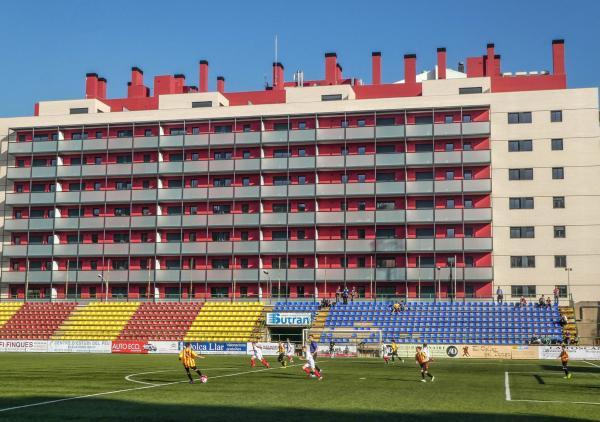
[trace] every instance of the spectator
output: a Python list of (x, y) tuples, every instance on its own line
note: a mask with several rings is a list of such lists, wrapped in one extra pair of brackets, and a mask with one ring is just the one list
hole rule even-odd
[(351, 296), (351, 302), (353, 302), (355, 297), (359, 297), (357, 295), (356, 287), (354, 285), (352, 288), (350, 298)]
[(568, 319), (567, 319), (566, 315), (563, 314), (560, 319), (559, 322), (560, 326), (564, 328), (568, 323)]
[(548, 296), (546, 300), (546, 306), (547, 308), (551, 308), (552, 306), (552, 301), (550, 296)]
[(497, 300), (498, 304), (502, 304), (503, 302), (503, 291), (501, 287), (499, 285), (498, 288), (496, 292), (497, 296)]
[(571, 332), (568, 330), (567, 330), (564, 335), (564, 337), (563, 341), (566, 345), (570, 345), (571, 343)]
[(396, 302), (393, 305), (392, 312), (395, 313), (399, 313), (401, 309), (401, 307), (400, 303)]
[(341, 297), (341, 288), (339, 285), (336, 291), (336, 303), (338, 303)]
[(527, 301), (525, 297), (523, 296), (522, 295), (519, 302), (520, 306), (524, 307), (527, 306)]
[(346, 287), (345, 287), (342, 293), (343, 303), (345, 305), (347, 305), (348, 304), (349, 292), (348, 288)]
[(534, 345), (537, 344), (542, 344), (541, 338), (535, 334), (531, 337), (530, 342), (530, 344)]
[(538, 307), (542, 307), (545, 306), (545, 297), (542, 293), (542, 295), (539, 299), (538, 303)]
[(556, 305), (560, 304), (559, 303), (559, 299), (560, 291), (558, 287), (559, 286), (555, 286), (554, 291), (553, 289), (554, 303)]

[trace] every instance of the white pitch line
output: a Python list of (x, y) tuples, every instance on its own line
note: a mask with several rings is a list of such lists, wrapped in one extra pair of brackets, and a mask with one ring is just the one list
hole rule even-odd
[(583, 362), (592, 366), (600, 368), (600, 365), (596, 364), (593, 363), (585, 360)]
[(576, 401), (574, 402), (570, 401), (548, 400), (539, 400), (519, 399), (510, 400), (513, 402), (524, 402), (543, 403), (564, 404), (574, 404), (595, 405), (600, 405), (600, 402), (588, 402)]
[[(164, 385), (162, 384), (158, 384), (132, 379), (132, 377), (142, 375), (169, 372), (179, 371), (180, 370), (173, 369), (169, 369), (167, 370), (162, 370), (145, 372), (132, 374), (125, 376), (124, 379), (128, 381), (145, 385), (157, 386)], [(236, 367), (223, 367), (219, 368), (209, 368), (211, 371), (216, 370), (239, 369)]]
[(505, 400), (507, 401), (511, 401), (511, 395), (509, 381), (509, 372), (505, 372)]
[[(6, 412), (21, 409), (46, 405), (69, 401), (94, 397), (109, 395), (124, 392), (136, 391), (160, 387), (189, 382), (186, 380), (182, 381), (177, 381), (161, 384), (154, 384), (137, 387), (90, 394), (79, 396), (65, 398), (52, 400), (24, 405), (0, 409), (0, 412)], [(268, 368), (231, 374), (216, 376), (210, 378), (212, 379), (240, 375), (277, 369), (281, 369), (284, 367), (276, 367), (272, 368)], [(302, 364), (297, 364), (289, 366), (297, 366)]]

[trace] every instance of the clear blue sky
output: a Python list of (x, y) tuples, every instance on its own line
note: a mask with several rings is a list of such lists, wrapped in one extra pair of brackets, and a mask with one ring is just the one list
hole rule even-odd
[(270, 82), (274, 33), (279, 35), (279, 58), (285, 65), (287, 80), (297, 68), (304, 70), (306, 79), (321, 78), (324, 72), (323, 53), (335, 50), (346, 75), (370, 80), (370, 52), (380, 50), (383, 56), (383, 81), (395, 81), (403, 78), (403, 54), (416, 52), (418, 72), (435, 65), (435, 47), (444, 46), (448, 49), (448, 66), (453, 67), (464, 57), (484, 54), (486, 43), (495, 42), (497, 53), (502, 55), (502, 71), (551, 69), (551, 39), (565, 38), (569, 87), (600, 86), (600, 2), (592, 0), (573, 2), (555, 0), (453, 1), (302, 1), (298, 2), (249, 0), (245, 1), (132, 1), (22, 0), (3, 3), (0, 30), (0, 116), (32, 115), (35, 101), (84, 97), (84, 73), (94, 71), (108, 79), (108, 97), (124, 97), (131, 66), (136, 65), (144, 70), (146, 83), (151, 87), (153, 75), (185, 73), (187, 84), (197, 85), (198, 60), (204, 58), (210, 61), (210, 88), (214, 88), (216, 75), (226, 76), (226, 90), (261, 90), (266, 76)]

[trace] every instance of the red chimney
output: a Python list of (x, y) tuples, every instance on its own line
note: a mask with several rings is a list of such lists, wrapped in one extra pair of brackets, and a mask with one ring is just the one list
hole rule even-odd
[(446, 65), (447, 67), (446, 58), (446, 48), (444, 47), (439, 47), (441, 48), (437, 48), (437, 70), (438, 72), (437, 79), (446, 79)]
[(501, 74), (501, 55), (497, 54), (494, 57), (494, 64), (493, 71), (493, 75), (498, 76), (502, 75)]
[(343, 80), (342, 71), (342, 66), (338, 63), (336, 63), (336, 82), (340, 82)]
[(488, 43), (487, 46), (487, 56), (485, 62), (485, 75), (487, 76), (491, 76), (493, 75), (494, 63), (494, 44), (492, 43)]
[(217, 79), (217, 91), (221, 93), (225, 92), (224, 91), (225, 85), (225, 78), (222, 76), (218, 76)]
[(96, 98), (98, 95), (98, 77), (97, 73), (87, 73), (86, 76), (86, 98)]
[(274, 62), (273, 65), (273, 79), (272, 84), (274, 89), (283, 89), (284, 87), (285, 80), (284, 79), (284, 69), (283, 65), (279, 62)]
[(200, 60), (199, 65), (199, 92), (207, 92), (208, 90), (208, 66), (209, 64), (207, 60)]
[(377, 85), (381, 84), (381, 52), (372, 52), (372, 83), (373, 85)]
[(106, 78), (100, 77), (102, 78), (98, 78), (98, 87), (97, 85), (98, 98), (105, 99), (106, 97), (106, 92), (107, 82)]
[(404, 68), (405, 83), (416, 83), (416, 54), (404, 54)]
[(184, 92), (185, 80), (185, 75), (181, 74), (175, 74), (174, 77), (174, 87), (175, 93), (182, 93)]
[(336, 84), (337, 66), (337, 55), (333, 51), (329, 53), (325, 53), (325, 79), (326, 83), (330, 84)]
[(143, 97), (147, 97), (147, 89), (144, 85), (143, 76), (143, 71), (138, 67), (131, 67), (131, 81), (128, 85), (128, 98)]
[(565, 75), (565, 68), (564, 45), (564, 39), (557, 39), (552, 41), (553, 70), (553, 75)]
[(143, 72), (139, 67), (135, 66), (131, 68), (131, 84), (134, 86), (143, 85)]

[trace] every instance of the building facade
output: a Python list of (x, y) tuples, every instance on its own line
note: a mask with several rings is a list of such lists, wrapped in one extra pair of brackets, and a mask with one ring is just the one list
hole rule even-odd
[(156, 76), (152, 96), (139, 68), (134, 67), (126, 98), (106, 99), (106, 80), (90, 73), (86, 77), (86, 99), (37, 103), (34, 116), (0, 120), (6, 162), (1, 292), (3, 297), (24, 298), (164, 297), (169, 298), (257, 297), (275, 295), (297, 297), (333, 297), (338, 287), (354, 288), (360, 297), (491, 297), (499, 286), (507, 296), (551, 294), (556, 285), (564, 297), (598, 299), (600, 219), (597, 180), (600, 175), (598, 89), (566, 89), (563, 41), (553, 41), (553, 72), (501, 73), (499, 57), (490, 43), (484, 56), (467, 58), (466, 71), (446, 69), (446, 49), (438, 49), (436, 70), (416, 74), (416, 55), (405, 55), (405, 79), (398, 83), (381, 83), (381, 54), (372, 54), (372, 84), (345, 77), (334, 53), (325, 54), (325, 79), (304, 81), (302, 73), (286, 83), (282, 64), (273, 64), (273, 84), (264, 91), (226, 92), (224, 78), (217, 77), (217, 91), (208, 91), (208, 62), (200, 61), (199, 87), (187, 86), (183, 75)]

